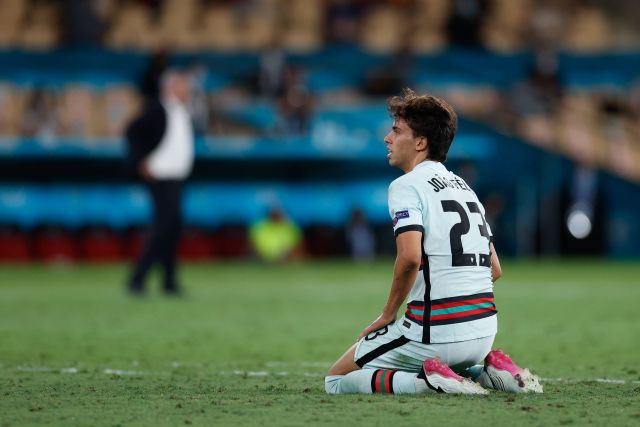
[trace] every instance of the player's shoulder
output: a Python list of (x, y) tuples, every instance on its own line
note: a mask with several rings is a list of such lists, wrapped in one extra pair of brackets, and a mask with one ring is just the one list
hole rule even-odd
[(394, 187), (394, 188), (409, 184), (411, 180), (408, 177), (409, 173), (405, 173), (392, 181), (389, 185), (391, 187), (389, 188)]
[(401, 191), (404, 189), (416, 188), (418, 180), (418, 176), (414, 173), (415, 171), (410, 172), (406, 173), (392, 181), (389, 186), (389, 191)]

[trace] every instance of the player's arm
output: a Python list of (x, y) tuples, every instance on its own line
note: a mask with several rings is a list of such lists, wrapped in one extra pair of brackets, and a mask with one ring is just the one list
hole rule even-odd
[(496, 252), (493, 242), (490, 242), (491, 265), (492, 281), (494, 282), (498, 280), (502, 275), (502, 271), (499, 259)]
[(403, 303), (411, 289), (415, 280), (420, 266), (422, 255), (422, 233), (418, 231), (407, 231), (398, 235), (396, 239), (397, 253), (390, 293), (381, 315), (372, 323), (363, 330), (358, 339), (389, 324), (396, 320), (398, 310)]

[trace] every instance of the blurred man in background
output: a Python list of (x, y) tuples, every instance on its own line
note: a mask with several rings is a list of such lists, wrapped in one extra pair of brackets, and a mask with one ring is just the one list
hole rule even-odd
[(303, 254), (302, 245), (302, 232), (299, 226), (286, 216), (282, 210), (274, 206), (269, 212), (268, 217), (252, 225), (250, 229), (250, 236), (253, 247), (259, 257), (264, 260), (269, 262), (293, 260), (301, 258)]
[[(357, 342), (331, 367), (325, 379), (325, 388), (328, 394), (357, 393), (423, 393), (428, 392), (474, 394), (486, 394), (485, 390), (477, 383), (457, 374), (485, 360), (484, 369), (466, 373), (487, 388), (513, 392), (543, 392), (536, 376), (519, 367), (501, 350), (491, 350), (497, 328), (497, 311), (494, 303), (493, 284), (501, 275), (500, 264), (491, 239), (492, 233), (484, 217), (484, 209), (474, 192), (465, 181), (446, 169), (443, 164), (457, 129), (457, 116), (452, 107), (441, 99), (428, 95), (420, 96), (407, 89), (402, 95), (391, 98), (387, 104), (395, 123), (384, 140), (387, 147), (389, 164), (402, 170), (404, 174), (389, 186), (389, 208), (396, 238), (397, 254), (389, 296), (380, 316), (362, 331)], [(405, 300), (409, 300), (404, 316), (397, 320), (398, 311)]]
[(358, 207), (352, 211), (350, 220), (346, 227), (346, 239), (348, 244), (351, 257), (356, 261), (370, 261), (374, 259), (375, 255), (375, 236), (371, 227), (363, 210)]
[(154, 208), (154, 220), (143, 250), (137, 261), (127, 286), (130, 293), (136, 295), (144, 293), (144, 282), (148, 272), (156, 263), (160, 263), (164, 272), (163, 291), (168, 295), (177, 295), (181, 291), (176, 276), (176, 254), (182, 226), (181, 201), (183, 184), (191, 172), (194, 159), (193, 129), (190, 116), (186, 106), (190, 96), (190, 81), (188, 75), (179, 71), (169, 70), (163, 74), (160, 80), (160, 100), (148, 102), (141, 115), (132, 122), (126, 132), (129, 150), (129, 159), (136, 172), (143, 180), (150, 193)]

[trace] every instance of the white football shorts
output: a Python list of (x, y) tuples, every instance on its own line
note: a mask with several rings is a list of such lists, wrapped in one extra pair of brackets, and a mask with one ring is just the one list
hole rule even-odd
[(438, 357), (455, 372), (460, 372), (471, 366), (481, 363), (491, 349), (495, 335), (464, 341), (449, 343), (427, 344), (416, 341), (412, 341), (404, 337), (396, 322), (371, 333), (359, 341), (355, 353), (354, 362), (362, 368), (383, 369), (394, 369), (412, 372), (418, 372), (421, 368), (424, 361), (428, 358)]

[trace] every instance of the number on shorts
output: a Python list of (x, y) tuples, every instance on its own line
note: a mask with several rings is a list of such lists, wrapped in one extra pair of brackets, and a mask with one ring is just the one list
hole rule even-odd
[(366, 336), (364, 340), (369, 341), (373, 340), (379, 336), (385, 335), (388, 331), (388, 327), (386, 325), (385, 327), (371, 333)]

